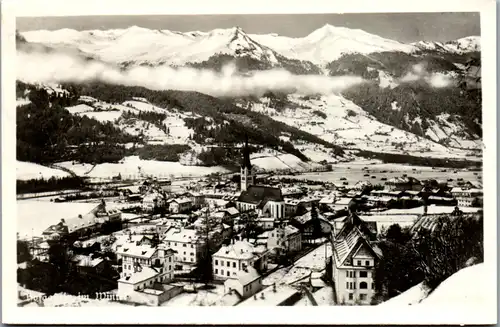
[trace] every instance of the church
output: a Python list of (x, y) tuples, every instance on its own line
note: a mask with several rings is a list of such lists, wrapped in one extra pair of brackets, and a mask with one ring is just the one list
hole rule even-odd
[(236, 202), (236, 205), (239, 211), (242, 212), (253, 210), (257, 210), (259, 216), (266, 216), (274, 218), (283, 218), (285, 215), (285, 202), (280, 188), (277, 188), (265, 186), (255, 185), (255, 177), (252, 170), (252, 166), (250, 160), (250, 155), (248, 145), (248, 139), (246, 139), (243, 151), (243, 159), (241, 167), (241, 181), (240, 183), (241, 193)]

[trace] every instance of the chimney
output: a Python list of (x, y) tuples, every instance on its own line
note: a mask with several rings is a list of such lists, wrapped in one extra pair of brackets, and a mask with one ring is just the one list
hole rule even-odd
[(276, 287), (276, 283), (274, 283), (273, 286), (273, 292), (275, 292), (276, 294), (277, 291)]
[(264, 293), (261, 293), (261, 299), (265, 299)]

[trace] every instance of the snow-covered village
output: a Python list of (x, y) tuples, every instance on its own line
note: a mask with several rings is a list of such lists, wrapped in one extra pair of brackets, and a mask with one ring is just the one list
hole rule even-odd
[[(141, 25), (139, 21), (108, 29), (104, 16), (100, 29), (63, 26), (54, 30), (19, 19), (16, 42), (19, 66), (16, 87), (17, 307), (72, 307), (95, 306), (138, 307), (229, 306), (400, 306), (479, 301), (485, 289), (483, 225), (483, 151), (481, 101), (481, 43), (478, 29), (472, 28), (459, 32), (450, 27), (445, 40), (430, 30), (428, 36), (395, 37), (365, 25), (304, 21), (307, 31), (286, 35), (247, 26), (176, 29), (175, 25)], [(460, 285), (472, 283), (478, 287), (464, 288)]]

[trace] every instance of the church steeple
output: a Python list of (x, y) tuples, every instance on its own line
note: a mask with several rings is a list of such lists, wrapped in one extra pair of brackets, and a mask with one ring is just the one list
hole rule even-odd
[(254, 177), (252, 173), (252, 168), (250, 160), (250, 154), (248, 146), (248, 137), (246, 134), (245, 139), (245, 145), (243, 149), (243, 160), (241, 168), (241, 172), (240, 176), (241, 180), (241, 191), (246, 191), (248, 186), (253, 185), (254, 183)]

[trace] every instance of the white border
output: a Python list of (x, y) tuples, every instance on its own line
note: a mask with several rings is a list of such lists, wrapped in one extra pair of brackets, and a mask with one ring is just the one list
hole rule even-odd
[[(101, 323), (180, 324), (195, 323), (212, 324), (216, 323), (235, 324), (259, 323), (266, 324), (479, 324), (496, 323), (497, 295), (496, 260), (497, 256), (496, 227), (496, 74), (496, 12), (495, 1), (435, 0), (421, 0), (413, 2), (386, 0), (312, 1), (273, 1), (265, 0), (239, 1), (205, 0), (162, 1), (142, 0), (138, 2), (114, 0), (57, 1), (23, 0), (3, 1), (1, 38), (2, 46), (2, 174), (2, 260), (2, 305), (3, 323), (30, 324), (36, 323), (47, 324), (97, 324)], [(432, 308), (416, 306), (403, 306), (397, 309), (384, 307), (284, 307), (258, 308), (222, 307), (150, 308), (136, 307), (130, 310), (121, 308), (17, 308), (16, 303), (16, 272), (15, 239), (16, 231), (15, 164), (15, 99), (15, 17), (42, 16), (179, 14), (319, 13), (376, 12), (456, 12), (481, 12), (482, 76), (483, 96), (484, 181), (491, 181), (484, 184), (485, 226), (485, 263), (487, 274), (484, 278), (490, 281), (491, 291), (487, 305), (462, 307), (437, 306)]]

